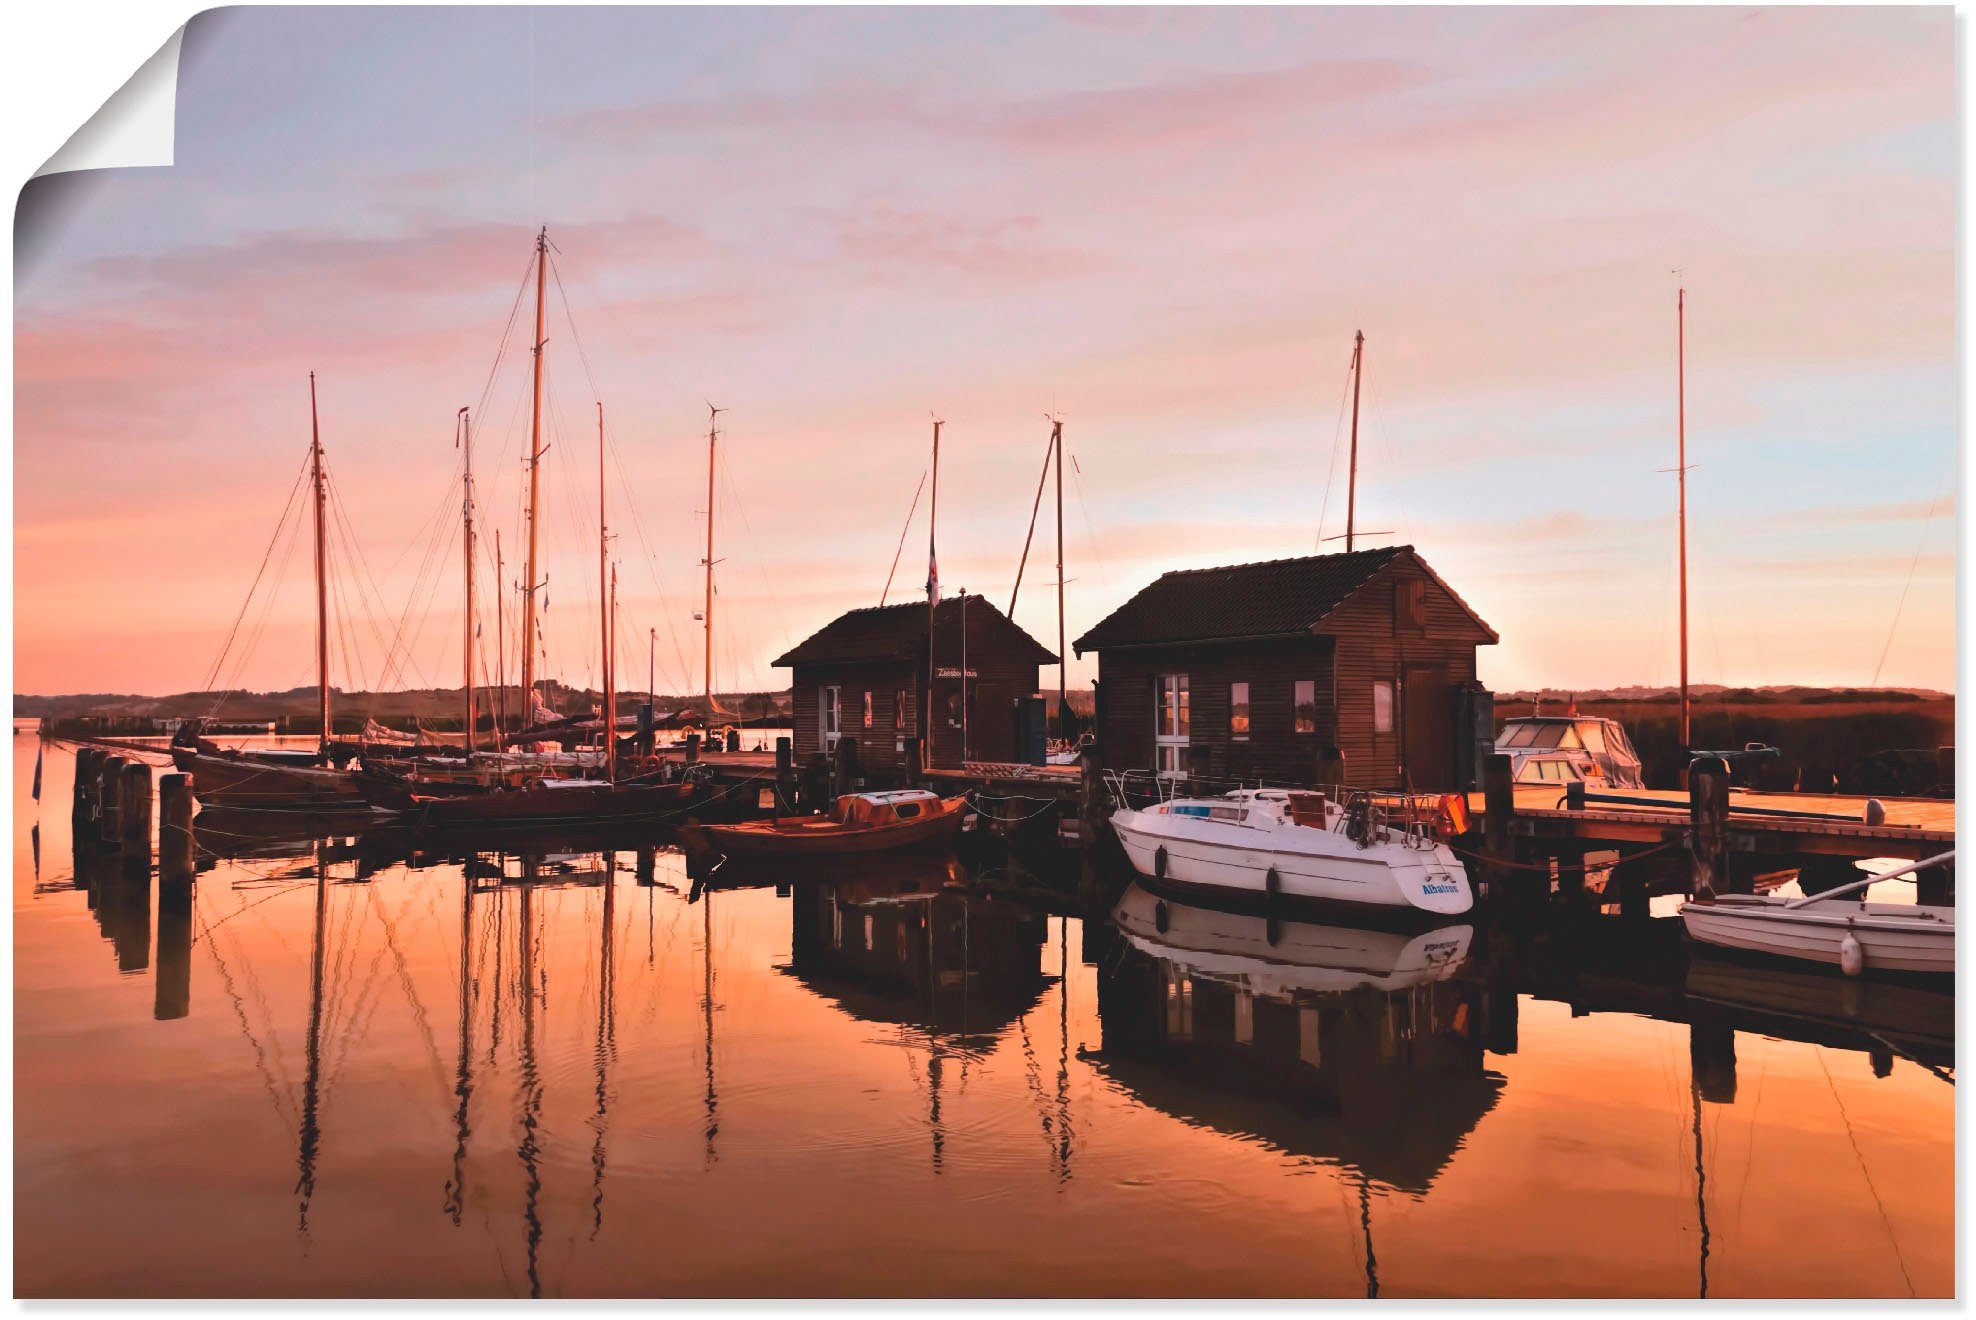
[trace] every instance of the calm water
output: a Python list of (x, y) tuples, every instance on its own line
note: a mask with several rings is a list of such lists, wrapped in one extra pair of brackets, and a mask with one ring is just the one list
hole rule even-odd
[(1573, 936), (1454, 927), (1416, 939), (1168, 905), (1163, 935), (1149, 896), (1129, 891), (1113, 921), (1089, 922), (946, 887), (960, 865), (896, 863), (847, 875), (753, 874), (703, 894), (672, 851), (562, 839), (423, 853), (387, 836), (285, 844), (236, 819), (200, 835), (218, 851), (186, 906), (72, 849), (69, 757), (50, 752), (41, 807), (27, 797), (37, 743), (16, 737), (16, 1270), (22, 1296), (117, 1295), (1193, 1295), (1948, 1295), (1953, 1290), (1953, 1020), (1949, 996), (1686, 966), (1668, 927), (1589, 917)]

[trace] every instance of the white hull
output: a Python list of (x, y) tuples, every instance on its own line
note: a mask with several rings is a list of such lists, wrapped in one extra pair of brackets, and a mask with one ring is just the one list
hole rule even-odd
[[(1472, 892), (1461, 864), (1446, 846), (1413, 847), (1395, 838), (1360, 848), (1340, 831), (1292, 824), (1263, 830), (1246, 823), (1172, 814), (1156, 809), (1115, 811), (1111, 823), (1137, 873), (1174, 883), (1260, 895), (1268, 893), (1270, 872), (1277, 874), (1277, 893), (1284, 897), (1458, 916), (1473, 908)], [(1165, 851), (1163, 877), (1158, 853)]]
[[(1114, 908), (1113, 919), (1134, 948), (1185, 969), (1192, 975), (1237, 984), (1255, 994), (1289, 1000), (1300, 993), (1338, 993), (1367, 985), (1387, 993), (1450, 977), (1467, 955), (1473, 932), (1468, 925), (1444, 925), (1415, 935), (1299, 921), (1282, 921), (1165, 901), (1135, 885), (1129, 888)], [(1160, 909), (1165, 908), (1165, 929), (1161, 931)]]
[(1848, 937), (1858, 941), (1865, 971), (1948, 974), (1954, 973), (1954, 908), (1865, 903), (1840, 898), (1789, 909), (1783, 897), (1738, 895), (1685, 904), (1680, 913), (1688, 935), (1700, 944), (1842, 968), (1842, 948)]

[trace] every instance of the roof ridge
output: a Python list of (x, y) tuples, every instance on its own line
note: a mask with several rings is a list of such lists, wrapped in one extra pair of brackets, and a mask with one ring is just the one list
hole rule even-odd
[(1322, 560), (1339, 560), (1384, 554), (1396, 554), (1403, 551), (1414, 552), (1414, 548), (1410, 543), (1396, 546), (1375, 547), (1364, 550), (1341, 551), (1299, 556), (1289, 556), (1272, 559), (1183, 569), (1170, 569), (1163, 573), (1164, 577), (1220, 572), (1280, 565), (1309, 563)]

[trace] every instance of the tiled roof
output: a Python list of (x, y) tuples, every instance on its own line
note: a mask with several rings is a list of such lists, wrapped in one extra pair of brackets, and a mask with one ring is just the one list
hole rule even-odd
[(1165, 573), (1075, 641), (1078, 653), (1107, 647), (1300, 635), (1309, 631), (1397, 556), (1413, 554), (1411, 545)]
[[(856, 609), (842, 615), (772, 662), (776, 666), (903, 658), (924, 654), (927, 630), (926, 606), (923, 602), (911, 601), (897, 605)], [(1038, 664), (1055, 664), (1057, 657), (981, 596), (968, 597), (971, 631), (978, 611), (984, 611), (1011, 636), (1012, 645), (1032, 656)], [(936, 619), (941, 632), (959, 628), (960, 597), (949, 597), (938, 603)]]

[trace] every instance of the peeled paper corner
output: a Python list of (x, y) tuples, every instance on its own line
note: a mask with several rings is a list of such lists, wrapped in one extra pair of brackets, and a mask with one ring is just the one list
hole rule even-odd
[(174, 160), (176, 95), (181, 44), (185, 30), (183, 25), (35, 173), (35, 178), (72, 171), (172, 165)]

